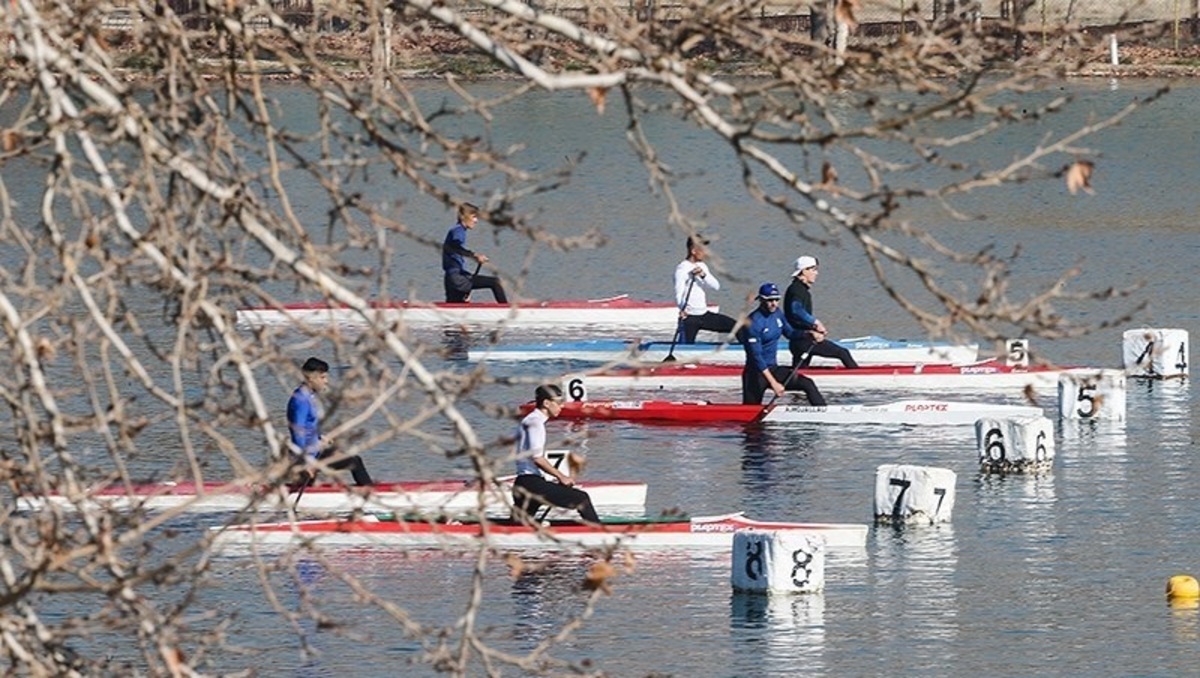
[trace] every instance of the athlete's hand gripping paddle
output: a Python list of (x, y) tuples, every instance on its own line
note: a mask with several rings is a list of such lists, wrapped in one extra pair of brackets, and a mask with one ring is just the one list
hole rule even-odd
[[(788, 385), (799, 372), (805, 361), (811, 357), (812, 353), (815, 348), (815, 343), (806, 353), (802, 355), (783, 383), (783, 390), (786, 390)], [(772, 397), (751, 423), (759, 423), (763, 421), (773, 409), (779, 396), (779, 393), (773, 393)]]

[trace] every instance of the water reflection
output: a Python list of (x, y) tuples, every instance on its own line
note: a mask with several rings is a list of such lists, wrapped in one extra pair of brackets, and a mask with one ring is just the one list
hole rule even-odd
[(937, 640), (953, 640), (960, 630), (956, 612), (959, 608), (955, 578), (958, 562), (953, 526), (947, 522), (934, 525), (900, 525), (876, 530), (873, 565), (878, 585), (894, 606), (904, 610), (905, 624), (919, 626), (922, 642)]
[[(1004, 548), (1013, 558), (1022, 560), (1025, 568), (1032, 574), (1053, 574), (1053, 569), (1059, 564), (1052, 553), (1048, 554), (1043, 547), (1052, 543), (1059, 535), (1056, 510), (1058, 500), (1054, 475), (989, 475), (979, 476), (977, 507), (980, 514), (979, 524), (985, 536), (995, 533), (993, 538), (1004, 543)], [(1020, 530), (1012, 531), (1012, 525), (1020, 525)]]
[(1193, 598), (1169, 598), (1167, 604), (1170, 610), (1170, 628), (1172, 636), (1176, 642), (1183, 644), (1188, 648), (1195, 646), (1200, 639), (1200, 600)]
[(302, 557), (295, 564), (292, 576), (289, 580), (289, 590), (295, 598), (295, 607), (300, 614), (297, 624), (297, 637), (301, 646), (302, 663), (296, 668), (294, 675), (303, 677), (328, 675), (328, 669), (322, 665), (321, 657), (324, 653), (317, 623), (313, 614), (306, 614), (310, 609), (312, 597), (328, 574), (326, 568), (320, 561)]
[(1186, 437), (1190, 430), (1192, 420), (1189, 381), (1185, 379), (1130, 379), (1127, 383), (1127, 397), (1129, 404), (1129, 417), (1131, 425), (1135, 425), (1141, 430), (1143, 426), (1159, 432), (1167, 443), (1181, 434)]
[(526, 556), (522, 561), (521, 570), (513, 579), (510, 591), (510, 599), (513, 605), (513, 638), (522, 643), (524, 649), (531, 650), (552, 637), (567, 621), (581, 612), (586, 594), (581, 592), (581, 582), (588, 563), (581, 559), (548, 557), (532, 558)]
[(1059, 437), (1056, 457), (1086, 455), (1120, 456), (1125, 454), (1126, 442), (1126, 422), (1120, 421), (1088, 419), (1070, 419), (1060, 418), (1058, 427)]
[(1103, 420), (1060, 420), (1060, 441), (1056, 452), (1057, 472), (1067, 485), (1077, 482), (1084, 482), (1104, 489), (1095, 496), (1101, 500), (1076, 514), (1074, 520), (1117, 520), (1128, 513), (1130, 498), (1128, 474), (1134, 461), (1127, 455), (1126, 436), (1126, 423)]
[(794, 491), (810, 474), (815, 455), (822, 441), (822, 436), (819, 428), (801, 427), (779, 427), (747, 426), (743, 432), (741, 471), (741, 483), (750, 500), (757, 495), (767, 495), (779, 490)]
[(441, 335), (442, 355), (445, 360), (466, 361), (469, 356), (469, 350), (472, 344), (472, 336), (469, 330), (459, 328), (444, 329)]
[[(746, 593), (733, 593), (730, 602), (730, 625), (735, 641), (752, 647), (754, 655), (761, 659), (755, 671), (762, 675), (795, 675), (801, 666), (805, 675), (819, 675), (825, 670), (824, 655), (826, 636), (825, 615), (825, 600), (823, 594), (783, 595), (769, 595)], [(748, 655), (750, 648), (739, 648), (740, 652)]]

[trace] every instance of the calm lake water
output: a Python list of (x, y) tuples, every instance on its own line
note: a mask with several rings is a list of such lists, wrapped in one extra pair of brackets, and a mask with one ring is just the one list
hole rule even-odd
[[(643, 479), (650, 484), (648, 512), (677, 507), (695, 515), (745, 510), (752, 518), (870, 523), (875, 471), (882, 464), (905, 463), (946, 468), (958, 474), (953, 522), (935, 527), (873, 528), (862, 555), (829, 554), (823, 595), (769, 598), (731, 594), (728, 557), (642, 553), (579, 631), (550, 653), (563, 660), (584, 661), (612, 676), (921, 675), (1183, 675), (1200, 667), (1200, 611), (1169, 608), (1162, 591), (1171, 574), (1199, 574), (1196, 394), (1189, 381), (1128, 383), (1128, 420), (1122, 424), (1058, 421), (1053, 392), (1041, 401), (1056, 424), (1057, 458), (1051, 473), (1035, 477), (979, 475), (973, 428), (768, 426), (760, 435), (725, 427), (682, 429), (610, 423), (551, 423), (551, 438), (588, 452), (588, 478)], [(1161, 102), (1087, 143), (1097, 164), (1094, 195), (1069, 196), (1059, 180), (967, 196), (955, 206), (983, 217), (957, 223), (933, 205), (915, 205), (908, 216), (966, 251), (994, 243), (1001, 253), (1021, 247), (1014, 288), (1045, 282), (1076, 262), (1084, 269), (1074, 289), (1143, 286), (1131, 300), (1058, 310), (1083, 322), (1099, 322), (1147, 299), (1149, 307), (1130, 325), (1198, 330), (1200, 238), (1194, 180), (1200, 88), (1184, 82)], [(268, 600), (250, 557), (222, 557), (200, 604), (241, 611), (229, 633), (249, 654), (214, 658), (213, 670), (257, 669), (259, 675), (425, 675), (434, 671), (418, 662), (432, 647), (411, 637), (401, 620), (365, 603), (336, 573), (361, 578), (365, 591), (404, 608), (411, 622), (427, 629), (453, 625), (467, 605), (473, 560), (460, 555), (349, 549), (269, 577), (280, 607), (294, 611), (313, 597), (334, 626), (291, 625)], [(545, 223), (564, 236), (599, 228), (611, 238), (603, 249), (538, 253), (523, 297), (669, 297), (672, 266), (684, 255), (683, 238), (665, 225), (665, 203), (649, 191), (615, 116), (597, 117), (584, 96), (533, 94), (505, 109), (488, 132), (498, 139), (525, 142), (524, 163), (543, 169), (586, 151), (579, 176), (560, 192), (537, 198)], [(732, 311), (764, 279), (784, 283), (796, 256), (810, 252), (822, 260), (816, 307), (835, 335), (917, 336), (917, 326), (899, 313), (866, 269), (864, 256), (844, 237), (819, 248), (801, 241), (779, 218), (744, 197), (738, 171), (718, 145), (673, 120), (651, 120), (647, 130), (683, 174), (675, 189), (686, 208), (707, 221), (726, 287), (712, 298)], [(544, 571), (514, 579), (500, 560), (487, 566), (479, 628), (500, 650), (529, 653), (585, 607), (579, 584), (590, 561), (575, 555), (532, 556)], [(1014, 148), (1118, 109), (1165, 83), (1084, 81), (1057, 85), (1042, 98), (1069, 92), (1079, 99), (1065, 116), (1003, 133), (985, 150), (990, 167), (1006, 163)], [(1123, 327), (1067, 341), (1034, 340), (1033, 349), (1056, 362), (1118, 368)], [(427, 478), (464, 472), (454, 462), (416, 446), (376, 450), (367, 459), (376, 478)], [(439, 261), (434, 250), (398, 243), (390, 292), (436, 299), (441, 293)], [(438, 241), (454, 220), (444, 209), (380, 183), (369, 194)], [(511, 233), (493, 234), (482, 224), (470, 241), (506, 271), (520, 268), (527, 247)], [(274, 92), (298, 129), (309, 123), (304, 95), (283, 86)], [(493, 385), (482, 391), (481, 401), (511, 405), (528, 399), (533, 388)], [(467, 409), (484, 438), (504, 435), (513, 424)], [(495, 367), (499, 375), (556, 379), (560, 372), (525, 365)], [(320, 221), (325, 208), (299, 194), (293, 208)], [(844, 401), (896, 400), (902, 393), (875, 393), (843, 397)], [(431, 84), (422, 94), (435, 101), (451, 94)], [(506, 85), (479, 85), (494, 94)]]

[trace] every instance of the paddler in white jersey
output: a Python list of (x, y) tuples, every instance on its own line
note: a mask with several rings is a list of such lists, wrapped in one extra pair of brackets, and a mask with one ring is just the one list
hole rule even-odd
[[(593, 523), (600, 522), (588, 493), (575, 487), (573, 479), (556, 468), (546, 457), (546, 434), (545, 423), (560, 412), (563, 404), (563, 393), (557, 385), (547, 384), (538, 387), (535, 392), (535, 409), (522, 419), (517, 431), (516, 452), (516, 477), (513, 488), (513, 501), (516, 509), (515, 514), (524, 513), (533, 520), (543, 504), (577, 510), (583, 520)], [(552, 482), (544, 477), (543, 472), (553, 477), (559, 482)]]
[(680, 319), (676, 339), (679, 344), (694, 344), (699, 330), (705, 330), (720, 333), (722, 342), (727, 340), (735, 328), (736, 322), (732, 317), (709, 310), (705, 289), (716, 291), (720, 289), (720, 283), (704, 261), (707, 254), (708, 240), (698, 236), (690, 236), (687, 240), (687, 257), (677, 265), (674, 274), (675, 301), (680, 310)]

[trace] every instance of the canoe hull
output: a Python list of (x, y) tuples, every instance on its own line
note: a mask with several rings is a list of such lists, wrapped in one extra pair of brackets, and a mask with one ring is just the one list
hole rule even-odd
[[(198, 486), (193, 483), (162, 483), (130, 486), (110, 486), (91, 490), (77, 503), (59, 494), (42, 497), (18, 497), (18, 509), (39, 510), (52, 506), (72, 511), (79, 506), (116, 509), (173, 510), (196, 512), (241, 511), (252, 505), (262, 511), (276, 511), (290, 508), (296, 503), (296, 494), (287, 490), (240, 483), (209, 483)], [(377, 483), (369, 493), (360, 488), (324, 483), (307, 487), (296, 509), (307, 513), (346, 513), (358, 510), (396, 512), (419, 510), (431, 513), (441, 512), (455, 514), (475, 510), (481, 502), (489, 512), (507, 513), (506, 498), (511, 494), (511, 483), (504, 482), (481, 493), (474, 482), (453, 480)], [(644, 511), (648, 485), (641, 482), (581, 482), (577, 485), (588, 492), (598, 510), (621, 514)]]
[[(770, 424), (885, 424), (924, 425), (972, 425), (981, 418), (1044, 416), (1043, 409), (1035, 407), (986, 403), (932, 400), (904, 400), (878, 405), (833, 405), (822, 407), (777, 403), (760, 421)], [(565, 419), (621, 420), (655, 424), (746, 424), (758, 421), (764, 410), (764, 406), (700, 401), (586, 401), (565, 403), (558, 417)]]
[(630, 299), (626, 294), (611, 298), (591, 300), (534, 301), (511, 304), (482, 303), (372, 302), (366, 315), (352, 308), (316, 303), (285, 304), (279, 307), (242, 308), (237, 311), (237, 325), (242, 328), (300, 325), (311, 327), (328, 327), (361, 328), (377, 322), (383, 324), (402, 323), (409, 326), (460, 326), (490, 328), (506, 327), (532, 329), (541, 328), (579, 328), (598, 327), (669, 333), (674, 331), (678, 318), (678, 308), (672, 304)]
[(366, 519), (287, 522), (214, 528), (218, 545), (284, 545), (307, 542), (328, 546), (382, 546), (404, 548), (451, 548), (476, 547), (485, 541), (494, 547), (520, 549), (582, 549), (611, 547), (617, 545), (638, 549), (683, 549), (730, 550), (734, 532), (744, 529), (765, 530), (794, 530), (823, 540), (829, 549), (859, 550), (865, 548), (868, 526), (859, 524), (768, 522), (748, 519), (739, 514), (667, 521), (638, 521), (605, 525), (601, 528), (570, 522), (556, 522), (544, 528), (542, 534), (530, 527), (509, 522), (459, 524), (415, 521)]
[[(821, 391), (846, 392), (873, 390), (944, 391), (991, 391), (1057, 388), (1058, 378), (1066, 368), (1040, 366), (1028, 367), (1012, 367), (996, 360), (987, 360), (963, 365), (895, 365), (864, 366), (856, 369), (812, 367), (799, 372), (812, 379)], [(614, 390), (656, 391), (672, 394), (698, 390), (713, 391), (717, 390), (738, 391), (741, 386), (741, 366), (719, 365), (666, 364), (642, 368), (615, 369), (567, 375), (566, 383), (576, 383), (588, 392)]]
[[(672, 346), (670, 342), (633, 342), (617, 340), (589, 340), (572, 342), (547, 342), (517, 345), (499, 345), (468, 350), (468, 359), (474, 361), (566, 361), (650, 365), (661, 364), (669, 354), (680, 363), (697, 363), (707, 365), (745, 365), (745, 353), (739, 344), (700, 343)], [(978, 360), (978, 344), (957, 345), (939, 342), (917, 342), (890, 340), (878, 337), (860, 337), (838, 340), (839, 344), (849, 348), (860, 365), (966, 364)], [(792, 357), (786, 343), (781, 343), (777, 355), (778, 364), (791, 365)], [(811, 362), (816, 367), (841, 365), (836, 361), (815, 355)]]

